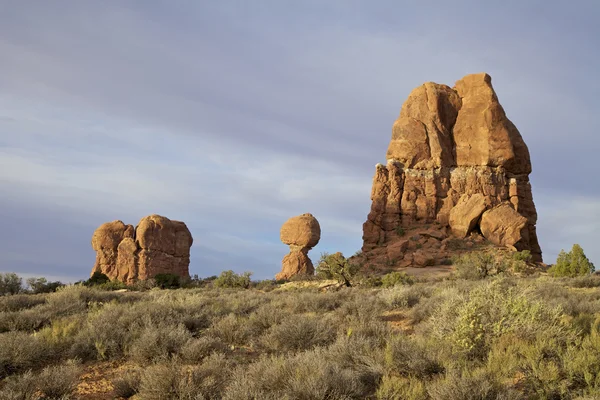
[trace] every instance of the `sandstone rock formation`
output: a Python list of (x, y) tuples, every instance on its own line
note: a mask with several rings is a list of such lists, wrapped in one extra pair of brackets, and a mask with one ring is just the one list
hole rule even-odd
[(96, 261), (92, 273), (101, 272), (114, 279), (130, 284), (138, 280), (145, 280), (162, 273), (169, 273), (178, 275), (182, 277), (189, 277), (190, 250), (193, 240), (190, 232), (185, 224), (179, 221), (172, 221), (165, 217), (157, 215), (151, 215), (141, 219), (136, 229), (131, 225), (126, 225), (121, 221), (115, 221), (102, 224), (94, 233), (92, 239), (92, 246), (96, 253)]
[(307, 213), (288, 219), (283, 225), (280, 232), (280, 237), (281, 241), (290, 246), (290, 253), (285, 256), (282, 262), (282, 271), (275, 276), (277, 280), (288, 279), (295, 275), (302, 274), (314, 274), (314, 269), (313, 265), (308, 255), (308, 251), (318, 244), (321, 232), (319, 223), (312, 214)]
[[(368, 258), (369, 254), (395, 256), (390, 262), (398, 262), (402, 265), (430, 264), (448, 256), (449, 244), (457, 245), (450, 239), (467, 237), (466, 241), (472, 244), (480, 239), (469, 239), (470, 235), (480, 233), (497, 246), (512, 246), (519, 250), (530, 250), (535, 261), (541, 261), (541, 252), (536, 233), (537, 216), (529, 181), (531, 166), (529, 151), (516, 127), (507, 117), (494, 92), (489, 74), (481, 73), (467, 76), (456, 82), (454, 88), (429, 82), (413, 90), (404, 104), (392, 130), (392, 138), (388, 148), (386, 165), (377, 164), (371, 193), (372, 207), (363, 228), (363, 252)], [(400, 255), (406, 244), (396, 244), (407, 231), (419, 234), (413, 249), (410, 240), (408, 248)], [(439, 231), (425, 239), (423, 232)], [(387, 252), (381, 247), (390, 247)]]

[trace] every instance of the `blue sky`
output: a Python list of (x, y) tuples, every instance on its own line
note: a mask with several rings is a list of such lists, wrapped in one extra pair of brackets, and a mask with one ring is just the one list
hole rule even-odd
[(427, 80), (450, 85), (468, 73), (489, 72), (501, 103), (529, 146), (533, 164), (532, 187), (539, 216), (538, 231), (545, 261), (553, 263), (559, 250), (579, 242), (591, 260), (600, 266), (600, 179), (598, 175), (600, 64), (600, 3), (593, 1), (554, 2), (542, 1), (312, 1), (67, 1), (41, 2), (0, 0), (0, 248), (0, 270), (72, 281), (88, 277), (95, 258), (90, 243), (93, 230), (103, 222), (119, 219), (135, 225), (142, 216), (154, 213), (185, 221), (194, 236), (190, 272), (206, 277), (227, 269), (253, 271), (255, 278), (268, 278), (277, 273), (288, 248), (279, 241), (279, 227), (288, 217), (310, 211), (321, 221), (322, 240), (310, 254), (315, 261), (321, 252), (341, 251), (349, 255), (361, 248), (362, 225), (369, 210), (371, 181), (377, 162), (384, 162), (393, 123), (410, 91)]

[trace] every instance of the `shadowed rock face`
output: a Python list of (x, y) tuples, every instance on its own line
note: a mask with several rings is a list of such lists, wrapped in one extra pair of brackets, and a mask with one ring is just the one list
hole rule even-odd
[(306, 213), (289, 219), (283, 225), (280, 232), (281, 241), (290, 246), (290, 252), (283, 259), (281, 272), (276, 275), (276, 280), (288, 279), (299, 274), (314, 274), (314, 269), (313, 265), (308, 255), (308, 251), (318, 244), (321, 232), (319, 224), (317, 220), (312, 214)]
[(158, 274), (165, 273), (175, 274), (184, 277), (189, 277), (190, 250), (193, 240), (190, 232), (185, 224), (179, 221), (172, 221), (165, 217), (157, 215), (151, 215), (143, 218), (135, 229), (132, 225), (126, 225), (121, 221), (115, 221), (103, 224), (94, 233), (92, 239), (92, 246), (96, 253), (96, 262), (91, 273), (102, 272), (112, 279), (116, 279), (129, 284), (139, 280), (144, 280), (152, 278)]
[[(482, 233), (488, 241), (496, 245), (531, 251), (534, 260), (541, 261), (541, 252), (536, 233), (537, 216), (529, 181), (531, 166), (529, 151), (517, 129), (507, 117), (493, 89), (490, 75), (482, 73), (467, 76), (456, 82), (454, 88), (429, 82), (413, 90), (404, 104), (392, 130), (392, 138), (387, 151), (387, 164), (377, 164), (371, 195), (372, 207), (363, 228), (363, 252), (367, 254), (400, 240), (398, 232), (421, 226), (442, 232), (441, 240), (450, 237), (464, 238), (473, 232)], [(485, 229), (481, 229), (480, 222), (486, 212)], [(412, 254), (410, 261), (405, 260), (404, 265), (414, 264)], [(439, 247), (432, 244), (435, 253)]]

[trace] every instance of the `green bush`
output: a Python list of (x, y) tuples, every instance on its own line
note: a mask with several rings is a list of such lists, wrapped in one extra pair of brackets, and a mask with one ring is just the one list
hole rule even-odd
[(334, 279), (350, 288), (352, 279), (360, 271), (360, 264), (351, 263), (345, 258), (341, 252), (330, 254), (326, 252), (322, 254), (316, 269), (317, 276), (324, 279)]
[(17, 274), (13, 273), (8, 273), (4, 274), (0, 273), (0, 296), (5, 295), (14, 295), (20, 293), (23, 289), (23, 284), (22, 279)]
[(411, 285), (414, 283), (414, 279), (410, 276), (403, 272), (394, 271), (382, 276), (381, 279), (382, 285), (384, 288), (391, 287), (398, 285)]
[(242, 274), (238, 274), (231, 270), (227, 270), (222, 272), (213, 282), (213, 286), (220, 288), (243, 288), (245, 289), (250, 287), (251, 282), (250, 278), (252, 274), (251, 272), (245, 272)]
[(594, 266), (585, 255), (583, 250), (580, 245), (574, 244), (571, 251), (566, 253), (563, 249), (559, 254), (555, 265), (552, 266), (548, 271), (551, 276), (558, 277), (572, 277), (588, 275), (594, 272), (595, 268)]
[(101, 272), (97, 271), (92, 274), (92, 275), (88, 280), (84, 282), (85, 287), (86, 286), (95, 286), (108, 283), (110, 282), (110, 278), (105, 274)]
[(174, 274), (166, 273), (158, 274), (153, 277), (155, 281), (157, 286), (162, 289), (175, 289), (181, 287), (180, 276)]
[(40, 278), (30, 278), (26, 281), (32, 292), (36, 294), (43, 293), (51, 293), (56, 291), (60, 287), (65, 286), (64, 284), (58, 281), (52, 282), (48, 282), (46, 278), (42, 277)]

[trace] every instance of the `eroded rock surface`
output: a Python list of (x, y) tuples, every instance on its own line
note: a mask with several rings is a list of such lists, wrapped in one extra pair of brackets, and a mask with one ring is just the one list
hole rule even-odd
[[(451, 254), (448, 242), (459, 248), (452, 238), (465, 238), (465, 247), (481, 242), (478, 238), (469, 239), (470, 235), (482, 234), (491, 242), (499, 246), (513, 246), (520, 250), (530, 250), (535, 261), (541, 261), (541, 252), (536, 233), (537, 216), (529, 181), (531, 166), (529, 151), (516, 127), (506, 116), (493, 88), (489, 74), (481, 73), (467, 76), (456, 82), (454, 87), (429, 82), (413, 90), (404, 104), (392, 130), (392, 138), (388, 148), (386, 165), (377, 164), (371, 193), (372, 207), (363, 228), (363, 251), (364, 255), (388, 256), (388, 264), (411, 265), (437, 263)], [(406, 240), (405, 233), (419, 232), (427, 230), (442, 232), (429, 237), (431, 241), (421, 239), (409, 241), (408, 248), (400, 254), (405, 245), (395, 245), (398, 240)], [(381, 247), (390, 247), (388, 251), (381, 251)]]
[(165, 273), (175, 274), (184, 277), (189, 277), (190, 248), (193, 242), (192, 236), (185, 223), (178, 221), (172, 221), (165, 217), (157, 215), (151, 215), (141, 219), (136, 228), (131, 225), (126, 225), (121, 221), (115, 221), (103, 224), (94, 233), (92, 239), (92, 246), (96, 253), (96, 262), (91, 273), (102, 272), (112, 279), (116, 279), (129, 284), (139, 280), (144, 280), (152, 278), (158, 274)]
[(319, 223), (312, 214), (307, 213), (288, 219), (283, 225), (280, 232), (280, 237), (281, 241), (290, 246), (290, 253), (285, 256), (282, 262), (282, 271), (275, 276), (277, 280), (288, 279), (299, 274), (308, 274), (312, 275), (314, 272), (314, 267), (308, 255), (308, 251), (318, 244), (321, 232)]

